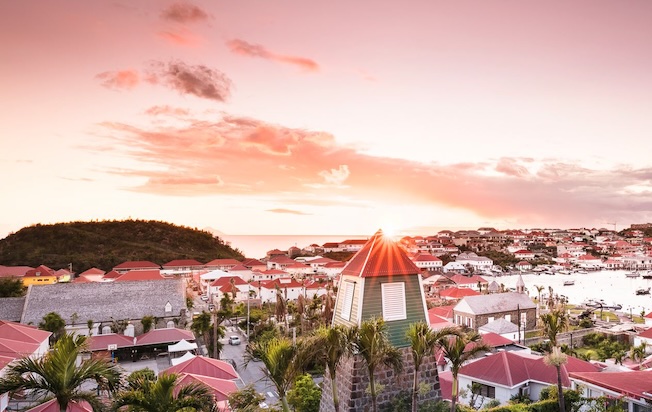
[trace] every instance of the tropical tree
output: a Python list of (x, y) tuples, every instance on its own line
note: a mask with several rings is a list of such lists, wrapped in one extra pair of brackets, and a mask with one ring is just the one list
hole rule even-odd
[(96, 410), (100, 410), (102, 405), (96, 392), (85, 390), (81, 387), (87, 382), (92, 381), (96, 382), (98, 387), (113, 392), (117, 391), (120, 381), (120, 372), (117, 365), (112, 364), (103, 359), (85, 359), (77, 366), (77, 360), (82, 351), (87, 350), (87, 338), (82, 335), (74, 335), (64, 333), (53, 346), (52, 350), (40, 358), (25, 357), (7, 367), (4, 377), (0, 379), (0, 393), (10, 393), (10, 397), (16, 392), (23, 390), (31, 390), (38, 398), (55, 397), (61, 412), (65, 412), (70, 402), (79, 401), (86, 401)]
[(558, 386), (560, 411), (565, 412), (564, 395), (562, 390), (561, 369), (561, 365), (567, 361), (567, 355), (565, 355), (557, 345), (557, 335), (568, 326), (568, 318), (562, 310), (551, 310), (549, 313), (540, 315), (540, 319), (543, 326), (543, 331), (550, 341), (551, 351), (544, 360), (548, 364), (555, 367), (557, 371)]
[(381, 318), (374, 318), (363, 321), (357, 331), (354, 342), (355, 348), (358, 354), (364, 359), (367, 369), (369, 380), (370, 390), (372, 401), (372, 411), (377, 412), (377, 388), (375, 382), (375, 371), (379, 366), (384, 365), (393, 368), (397, 374), (402, 368), (402, 359), (400, 351), (392, 345), (387, 336), (385, 321)]
[(480, 353), (492, 349), (482, 341), (480, 335), (475, 332), (471, 332), (466, 334), (461, 333), (446, 339), (442, 339), (440, 343), (444, 355), (451, 365), (452, 380), (451, 411), (455, 412), (459, 393), (458, 373), (461, 368), (466, 362)]
[(557, 377), (557, 388), (558, 394), (559, 412), (565, 412), (565, 406), (561, 375), (561, 366), (567, 362), (567, 355), (563, 353), (559, 347), (553, 347), (551, 352), (544, 357), (544, 362), (548, 365), (556, 367)]
[(210, 412), (214, 403), (212, 394), (209, 388), (204, 385), (193, 383), (179, 387), (177, 385), (178, 376), (174, 374), (164, 374), (155, 380), (145, 376), (135, 382), (134, 386), (127, 390), (117, 394), (113, 404), (115, 411), (126, 406), (130, 411), (139, 412), (174, 412), (193, 409), (197, 411)]
[(59, 339), (60, 336), (65, 333), (65, 326), (66, 324), (62, 317), (56, 312), (50, 312), (44, 316), (38, 326), (40, 329), (52, 332), (52, 336), (51, 341), (54, 342)]
[(5, 297), (19, 297), (24, 296), (26, 289), (22, 280), (16, 277), (10, 277), (8, 278), (0, 278), (0, 298)]
[(282, 403), (282, 407), (284, 412), (290, 411), (287, 399), (287, 393), (293, 383), (302, 370), (304, 352), (300, 340), (295, 346), (288, 338), (273, 338), (269, 340), (252, 342), (247, 346), (245, 354), (245, 366), (254, 358), (259, 358), (263, 363), (266, 368), (261, 368), (266, 377), (271, 381), (276, 388)]
[(198, 315), (194, 316), (190, 328), (193, 333), (197, 336), (202, 338), (204, 344), (208, 345), (209, 340), (208, 335), (211, 330), (211, 313), (203, 311)]
[(335, 412), (339, 412), (339, 401), (336, 377), (337, 368), (341, 361), (346, 356), (352, 353), (353, 336), (356, 330), (340, 325), (336, 325), (332, 327), (320, 327), (309, 340), (305, 345), (313, 350), (312, 354), (317, 363), (321, 364), (327, 367), (328, 373), (332, 388), (333, 403)]
[(541, 293), (545, 288), (544, 286), (540, 285), (534, 285), (537, 291), (538, 295), (537, 303), (537, 307), (540, 307), (541, 303)]
[(551, 346), (553, 347), (557, 346), (557, 335), (561, 332), (568, 327), (568, 318), (565, 313), (561, 310), (553, 310), (548, 313), (540, 315), (540, 319), (543, 329), (544, 334), (550, 341)]
[(318, 412), (320, 408), (320, 403), (322, 390), (314, 381), (311, 375), (306, 373), (297, 377), (292, 388), (288, 393), (288, 402), (292, 407), (295, 412)]
[[(429, 325), (424, 322), (418, 322), (410, 325), (406, 333), (407, 338), (410, 343), (411, 353), (413, 358), (414, 368), (412, 396), (412, 411), (415, 412), (418, 410), (418, 400), (419, 386), (418, 382), (419, 378), (419, 371), (424, 359), (428, 356), (432, 355), (436, 347), (440, 344), (442, 340), (451, 335), (459, 335), (459, 329), (451, 327), (441, 329), (437, 331), (432, 330)], [(434, 381), (439, 382), (438, 376)], [(435, 374), (439, 373), (435, 368)]]
[(240, 390), (230, 393), (228, 399), (229, 405), (234, 412), (251, 412), (258, 411), (260, 403), (264, 401), (265, 397), (258, 393), (252, 385), (248, 385)]
[(645, 342), (644, 342), (640, 344), (640, 345), (632, 347), (629, 355), (632, 360), (636, 362), (640, 362), (645, 358), (646, 352), (646, 346)]
[(143, 332), (146, 333), (150, 331), (153, 325), (154, 321), (154, 317), (151, 315), (146, 315), (141, 319), (141, 323), (143, 327)]

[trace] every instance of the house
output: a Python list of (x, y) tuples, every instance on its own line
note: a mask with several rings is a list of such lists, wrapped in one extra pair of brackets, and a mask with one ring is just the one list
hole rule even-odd
[(493, 321), (486, 324), (478, 328), (478, 332), (482, 335), (490, 333), (493, 333), (505, 338), (509, 339), (512, 341), (524, 342), (524, 338), (525, 330), (519, 330), (518, 326), (510, 321), (509, 321), (504, 318), (498, 318)]
[(516, 262), (515, 268), (520, 271), (528, 271), (532, 270), (533, 267), (531, 263), (527, 261), (524, 260), (517, 263)]
[(101, 282), (106, 272), (103, 270), (94, 267), (89, 269), (88, 269), (80, 274), (74, 281), (78, 281), (80, 278), (82, 281), (97, 282)]
[[(543, 356), (529, 354), (524, 351), (500, 351), (465, 365), (458, 372), (459, 388), (465, 388), (475, 383), (480, 385), (480, 395), (486, 398), (497, 399), (501, 404), (505, 404), (515, 395), (527, 396), (532, 400), (538, 400), (542, 390), (557, 383), (557, 373), (556, 368), (545, 364)], [(569, 372), (599, 372), (599, 367), (585, 361), (569, 356), (567, 363), (561, 366), (562, 385), (567, 388), (571, 387), (571, 382), (569, 378)], [(462, 403), (466, 398), (461, 398)]]
[(526, 331), (531, 330), (536, 328), (536, 306), (525, 293), (509, 292), (465, 297), (454, 307), (454, 322), (460, 325), (464, 325), (477, 331), (481, 327), (499, 318), (503, 318), (510, 322), (520, 322), (521, 329)]
[(0, 278), (10, 278), (12, 277), (21, 278), (30, 270), (35, 269), (28, 266), (6, 266), (0, 265)]
[(487, 257), (479, 256), (475, 253), (471, 252), (463, 252), (457, 256), (455, 261), (469, 267), (474, 271), (482, 272), (486, 271), (490, 271), (493, 265), (493, 260)]
[(570, 377), (573, 389), (581, 389), (583, 397), (592, 398), (605, 397), (608, 399), (620, 399), (626, 403), (626, 407), (625, 411), (632, 412), (646, 412), (652, 410), (651, 406), (652, 402), (652, 370), (644, 371), (618, 372), (571, 372)]
[(37, 285), (44, 285), (53, 284), (58, 281), (58, 277), (55, 272), (55, 271), (44, 265), (41, 265), (36, 268), (27, 270), (22, 279), (24, 286)]
[[(644, 343), (647, 347), (648, 346), (652, 347), (652, 328), (646, 329), (648, 330), (643, 331), (634, 337), (634, 346), (638, 346)], [(646, 324), (650, 323), (650, 319), (649, 319), (646, 314), (645, 320)]]
[(521, 260), (531, 260), (535, 258), (535, 256), (534, 252), (527, 250), (523, 249), (514, 252), (514, 256), (518, 259)]
[(148, 261), (126, 261), (114, 267), (112, 270), (120, 274), (123, 274), (129, 271), (136, 270), (160, 270), (160, 266), (158, 264)]
[(473, 296), (480, 295), (480, 292), (469, 288), (464, 288), (453, 287), (440, 290), (439, 293), (440, 298), (447, 300), (454, 300), (456, 301), (468, 296)]
[[(49, 348), (49, 339), (52, 333), (40, 330), (32, 326), (22, 325), (18, 323), (0, 320), (0, 378), (5, 375), (4, 369), (15, 360), (25, 357), (39, 358), (45, 354)], [(8, 408), (9, 398), (8, 393), (0, 393), (0, 412), (4, 411)]]
[(216, 270), (227, 271), (232, 268), (236, 266), (241, 265), (241, 262), (236, 260), (237, 259), (233, 259), (227, 258), (229, 259), (215, 259), (206, 263), (204, 266), (206, 270), (212, 271)]
[(297, 262), (284, 255), (278, 255), (270, 258), (267, 262), (267, 269), (270, 270), (274, 269), (281, 270), (286, 270), (287, 267), (293, 265)]
[(650, 313), (645, 314), (644, 319), (645, 325), (649, 327), (652, 326), (652, 312), (648, 312)]
[(248, 283), (238, 276), (224, 276), (217, 279), (210, 284), (207, 291), (210, 301), (214, 302), (219, 300), (223, 297), (225, 293), (229, 293), (233, 297), (235, 302), (247, 301), (250, 288), (249, 282)]
[(450, 277), (450, 280), (454, 282), (459, 288), (468, 288), (480, 292), (487, 289), (488, 285), (488, 281), (482, 277), (477, 275), (465, 275), (457, 274)]
[(589, 269), (598, 269), (603, 267), (602, 260), (598, 257), (594, 256), (590, 254), (583, 254), (585, 255), (580, 255), (577, 259), (576, 263), (582, 268)]
[(238, 276), (247, 282), (251, 280), (252, 276), (252, 270), (243, 265), (238, 265), (228, 270), (228, 273), (234, 276)]
[(247, 258), (242, 261), (241, 264), (252, 271), (258, 270), (259, 271), (263, 271), (267, 269), (267, 267), (266, 263), (261, 262), (260, 260), (251, 258)]
[(362, 249), (363, 246), (367, 243), (367, 239), (355, 239), (351, 240), (346, 240), (342, 242), (341, 241), (338, 245), (341, 250), (345, 252), (356, 252)]
[(166, 263), (162, 265), (163, 269), (161, 274), (168, 275), (173, 275), (185, 277), (191, 276), (192, 273), (203, 269), (204, 265), (200, 262), (196, 260), (192, 259), (182, 259), (178, 260), (173, 260)]
[(437, 257), (430, 254), (420, 253), (412, 258), (412, 260), (415, 264), (418, 267), (425, 270), (438, 270), (442, 269), (443, 265), (442, 260)]
[(208, 293), (209, 285), (219, 278), (223, 277), (232, 276), (227, 272), (220, 269), (216, 269), (209, 272), (198, 275), (200, 290), (204, 293)]
[(105, 326), (112, 324), (114, 320), (130, 320), (136, 329), (142, 329), (140, 320), (145, 316), (153, 316), (158, 319), (158, 327), (164, 326), (175, 319), (184, 320), (186, 312), (186, 301), (184, 280), (180, 278), (117, 282), (55, 284), (28, 288), (25, 306), (21, 318), (22, 324), (38, 324), (49, 312), (57, 312), (67, 323), (66, 329), (88, 336), (87, 322), (92, 321), (95, 334)]

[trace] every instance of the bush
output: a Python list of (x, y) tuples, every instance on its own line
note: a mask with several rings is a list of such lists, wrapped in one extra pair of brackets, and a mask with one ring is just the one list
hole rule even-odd
[(318, 412), (320, 407), (321, 394), (321, 390), (315, 383), (310, 374), (305, 374), (298, 377), (295, 382), (292, 390), (289, 391), (287, 396), (288, 404), (297, 412)]

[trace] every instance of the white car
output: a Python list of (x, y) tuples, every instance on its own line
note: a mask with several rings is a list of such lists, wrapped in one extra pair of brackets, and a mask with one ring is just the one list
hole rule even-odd
[(241, 341), (239, 337), (240, 336), (230, 336), (228, 341), (230, 345), (240, 345)]
[(201, 295), (200, 299), (205, 302), (208, 301), (208, 296), (206, 295)]

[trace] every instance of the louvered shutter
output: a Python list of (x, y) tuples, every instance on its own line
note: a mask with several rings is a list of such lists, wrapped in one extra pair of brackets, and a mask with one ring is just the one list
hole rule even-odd
[(407, 318), (406, 313), (405, 290), (405, 286), (404, 282), (394, 282), (390, 283), (384, 283), (381, 285), (382, 303), (383, 319), (386, 321), (402, 320)]
[(351, 282), (345, 281), (344, 284), (344, 288), (343, 303), (341, 313), (341, 317), (346, 320), (350, 320), (355, 285)]

